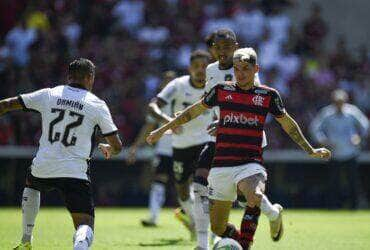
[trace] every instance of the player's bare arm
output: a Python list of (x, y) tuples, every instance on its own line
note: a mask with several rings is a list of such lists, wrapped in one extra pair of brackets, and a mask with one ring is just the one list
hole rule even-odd
[(156, 124), (151, 122), (146, 122), (141, 129), (138, 136), (136, 138), (134, 142), (129, 149), (127, 160), (128, 163), (130, 164), (134, 164), (136, 160), (136, 154), (137, 148), (141, 146), (145, 143), (146, 139), (146, 138), (152, 130), (154, 130), (156, 126)]
[(166, 105), (167, 105), (167, 103), (159, 98), (155, 98), (149, 105), (149, 112), (152, 116), (154, 118), (159, 122), (166, 123), (172, 120), (172, 118), (168, 116), (165, 112), (163, 112), (161, 108)]
[(112, 155), (115, 155), (121, 152), (122, 148), (122, 143), (117, 133), (115, 134), (104, 137), (107, 143), (99, 143), (99, 145), (98, 147), (103, 154), (106, 159), (110, 159)]
[(13, 98), (9, 98), (1, 100), (0, 101), (0, 115), (2, 115), (10, 111), (17, 110), (23, 109), (22, 108), (22, 106), (18, 98), (16, 97), (11, 97)]
[(287, 113), (286, 113), (281, 117), (277, 117), (275, 118), (279, 123), (283, 129), (292, 139), (295, 143), (296, 143), (305, 151), (311, 156), (315, 158), (321, 158), (328, 159), (331, 157), (331, 153), (328, 149), (324, 148), (313, 148), (303, 134), (302, 131), (296, 121)]
[(199, 101), (190, 106), (184, 110), (173, 119), (171, 120), (161, 127), (151, 132), (149, 136), (147, 138), (147, 143), (152, 144), (159, 140), (162, 136), (167, 130), (173, 129), (186, 123), (194, 119), (203, 113), (207, 108), (203, 103), (203, 99)]

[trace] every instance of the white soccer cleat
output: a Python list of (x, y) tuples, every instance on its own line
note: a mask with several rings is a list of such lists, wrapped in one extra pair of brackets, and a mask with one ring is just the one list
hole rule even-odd
[(279, 211), (279, 213), (278, 218), (272, 221), (270, 221), (270, 231), (271, 237), (273, 241), (279, 241), (281, 238), (283, 234), (283, 224), (282, 215), (283, 207), (279, 204), (274, 204), (273, 206), (277, 208)]

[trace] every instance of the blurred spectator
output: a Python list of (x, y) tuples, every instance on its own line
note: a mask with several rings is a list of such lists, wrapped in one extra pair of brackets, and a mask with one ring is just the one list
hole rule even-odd
[[(355, 106), (347, 103), (348, 99), (348, 94), (340, 89), (336, 89), (332, 94), (332, 104), (322, 109), (312, 122), (311, 127), (311, 133), (314, 138), (320, 145), (328, 147), (332, 150), (332, 159), (330, 171), (328, 179), (329, 189), (327, 193), (328, 197), (329, 207), (334, 208), (342, 207), (343, 202), (350, 201), (351, 208), (358, 208), (364, 201), (364, 195), (359, 176), (358, 169), (357, 159), (360, 153), (362, 145), (366, 143), (369, 127), (369, 122), (367, 117)], [(344, 173), (347, 180), (348, 188), (341, 185), (347, 182), (341, 180)], [(341, 197), (343, 193), (347, 197)]]
[(327, 25), (323, 19), (321, 15), (321, 8), (319, 4), (317, 3), (313, 3), (311, 7), (311, 10), (309, 18), (305, 21), (304, 26), (304, 37), (303, 41), (307, 50), (310, 52), (314, 51), (323, 44), (322, 43), (322, 42), (325, 37), (327, 33)]
[(135, 29), (143, 23), (144, 19), (144, 2), (140, 0), (121, 0), (116, 3), (112, 10), (112, 13), (114, 17), (118, 18), (118, 23), (123, 27), (129, 30), (133, 30)]
[(26, 66), (29, 60), (29, 52), (28, 50), (35, 41), (37, 37), (36, 29), (26, 27), (25, 19), (22, 19), (18, 25), (11, 29), (8, 33), (5, 38), (5, 44), (9, 51), (10, 56), (13, 60), (14, 64), (18, 66)]

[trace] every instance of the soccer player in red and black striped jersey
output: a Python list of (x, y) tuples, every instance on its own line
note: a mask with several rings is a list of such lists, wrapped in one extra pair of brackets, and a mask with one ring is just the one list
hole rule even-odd
[[(267, 175), (263, 166), (262, 147), (262, 133), (267, 114), (272, 114), (287, 134), (304, 150), (312, 157), (326, 159), (330, 158), (331, 152), (325, 148), (314, 149), (303, 135), (300, 128), (293, 118), (287, 113), (277, 90), (264, 86), (255, 86), (254, 81), (254, 75), (258, 72), (257, 55), (251, 47), (235, 50), (233, 59), (236, 83), (221, 83), (212, 88), (201, 100), (183, 111), (177, 118), (151, 133), (147, 139), (148, 143), (153, 143), (167, 130), (181, 125), (193, 119), (208, 109), (216, 106), (220, 107), (220, 121), (216, 139), (216, 150), (211, 170), (208, 178), (209, 186), (210, 210), (211, 228), (214, 233), (222, 237), (228, 237), (237, 240), (246, 250), (251, 246), (259, 218), (261, 202), (264, 192)], [(247, 200), (247, 204), (239, 232), (234, 225), (228, 223), (229, 212), (236, 197), (237, 189), (241, 191)], [(275, 224), (279, 229), (275, 239), (279, 239), (282, 232), (281, 214)]]

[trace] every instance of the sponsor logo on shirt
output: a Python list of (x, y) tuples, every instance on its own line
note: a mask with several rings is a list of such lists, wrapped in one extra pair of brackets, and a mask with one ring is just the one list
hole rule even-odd
[(232, 113), (231, 113), (223, 117), (223, 124), (225, 125), (229, 123), (240, 124), (254, 126), (258, 126), (259, 119), (258, 118), (256, 115), (253, 117), (247, 117), (242, 114), (238, 115), (236, 115)]

